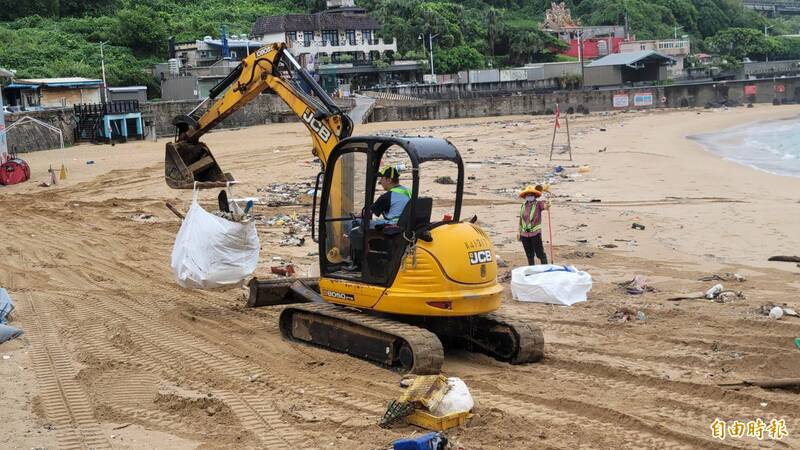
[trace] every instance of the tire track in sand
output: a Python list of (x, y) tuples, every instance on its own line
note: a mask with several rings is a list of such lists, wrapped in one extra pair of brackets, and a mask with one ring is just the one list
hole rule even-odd
[(95, 417), (93, 407), (83, 389), (76, 379), (77, 373), (73, 367), (71, 358), (58, 338), (58, 333), (53, 327), (52, 318), (44, 311), (38, 310), (30, 293), (26, 292), (26, 300), (22, 315), (32, 346), (31, 357), (38, 384), (40, 388), (40, 394), (45, 416), (55, 424), (57, 433), (56, 438), (60, 449), (111, 448), (110, 444)]

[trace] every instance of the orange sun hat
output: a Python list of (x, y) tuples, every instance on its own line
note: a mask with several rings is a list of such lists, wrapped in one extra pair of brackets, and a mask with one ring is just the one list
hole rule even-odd
[(539, 197), (543, 194), (532, 185), (527, 185), (519, 194), (519, 198), (523, 198), (529, 195), (534, 195), (535, 197)]

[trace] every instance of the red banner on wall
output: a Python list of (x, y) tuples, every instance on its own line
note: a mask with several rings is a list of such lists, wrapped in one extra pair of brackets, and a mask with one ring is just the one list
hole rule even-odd
[(744, 86), (744, 91), (745, 95), (756, 95), (757, 91), (757, 86), (755, 85), (748, 85)]
[(780, 93), (784, 93), (785, 91), (785, 85), (783, 84), (776, 84), (775, 87), (775, 92)]

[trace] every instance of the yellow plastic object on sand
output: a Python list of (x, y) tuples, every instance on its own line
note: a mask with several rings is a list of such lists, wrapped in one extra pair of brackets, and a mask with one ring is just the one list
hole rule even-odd
[(453, 413), (443, 416), (435, 416), (416, 408), (407, 418), (408, 423), (433, 431), (444, 431), (456, 427), (464, 426), (467, 420), (472, 417), (471, 413), (467, 411)]
[(443, 416), (436, 416), (429, 413), (437, 408), (450, 388), (446, 377), (442, 375), (432, 375), (428, 376), (417, 376), (399, 398), (397, 402), (414, 404), (414, 410), (407, 418), (408, 423), (433, 431), (442, 431), (459, 426), (463, 426), (472, 415), (467, 411), (454, 413)]
[(449, 389), (446, 377), (442, 375), (430, 375), (426, 376), (416, 376), (409, 386), (398, 399), (398, 402), (405, 403), (412, 403), (418, 411), (419, 405), (431, 411), (437, 407)]

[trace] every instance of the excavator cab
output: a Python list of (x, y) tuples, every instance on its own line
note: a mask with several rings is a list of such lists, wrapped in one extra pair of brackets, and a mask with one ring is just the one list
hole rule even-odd
[[(431, 229), (444, 224), (459, 221), (463, 189), (464, 166), (459, 152), (445, 139), (367, 136), (369, 137), (352, 137), (342, 141), (331, 153), (325, 173), (318, 222), (319, 231), (320, 271), (323, 277), (364, 283), (374, 286), (391, 286), (399, 270), (409, 245), (413, 246), (418, 239), (431, 241)], [(455, 182), (455, 198), (446, 221), (432, 222), (433, 198), (420, 195), (420, 166), (431, 161), (452, 162), (451, 173), (457, 174)], [(372, 205), (384, 191), (377, 182), (379, 169), (398, 161), (408, 165), (401, 183), (411, 191), (411, 197), (405, 206), (396, 224), (387, 224), (372, 215)], [(410, 180), (407, 174), (410, 168)]]

